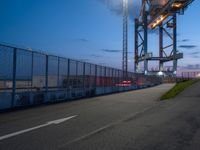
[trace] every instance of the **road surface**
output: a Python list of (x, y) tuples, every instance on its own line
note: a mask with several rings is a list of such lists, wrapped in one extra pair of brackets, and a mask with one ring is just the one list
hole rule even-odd
[(159, 97), (173, 86), (173, 84), (165, 84), (146, 89), (111, 95), (92, 98), (71, 102), (45, 106), (7, 113), (0, 114), (0, 150), (71, 150), (183, 150), (200, 150), (200, 95), (200, 83), (197, 83), (182, 93), (174, 99), (170, 101), (158, 101)]

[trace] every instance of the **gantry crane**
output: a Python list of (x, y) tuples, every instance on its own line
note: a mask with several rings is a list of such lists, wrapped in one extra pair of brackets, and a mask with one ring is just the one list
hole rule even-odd
[[(135, 19), (135, 72), (140, 72), (139, 67), (139, 63), (144, 62), (143, 66), (142, 73), (149, 75), (155, 74), (160, 75), (170, 75), (174, 76), (177, 72), (177, 61), (183, 57), (183, 53), (179, 53), (177, 49), (177, 22), (176, 20), (177, 14), (184, 14), (185, 9), (195, 0), (142, 0), (142, 5), (140, 15), (139, 17)], [(155, 30), (156, 28), (159, 29), (159, 56), (153, 56), (153, 54), (148, 51), (148, 30)], [(159, 70), (155, 71), (150, 71), (148, 68), (148, 61), (159, 61)], [(164, 70), (163, 64), (170, 61), (173, 61), (173, 70)], [(164, 38), (169, 38), (170, 43), (164, 46)]]

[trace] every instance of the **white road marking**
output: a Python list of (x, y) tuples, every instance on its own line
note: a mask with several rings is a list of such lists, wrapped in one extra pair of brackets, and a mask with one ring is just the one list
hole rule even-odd
[(127, 117), (112, 123), (106, 125), (86, 134), (75, 139), (63, 144), (64, 145), (60, 145), (60, 148), (64, 148), (64, 147), (73, 143), (78, 142), (85, 139), (90, 137), (103, 131), (107, 129), (117, 125), (121, 123), (137, 116), (150, 110), (159, 105), (160, 104), (156, 104), (153, 106), (151, 106), (144, 109), (140, 111), (134, 113), (129, 116), (127, 116)]
[(14, 136), (15, 136), (26, 133), (27, 132), (29, 132), (40, 128), (48, 126), (54, 124), (59, 124), (71, 119), (75, 117), (77, 117), (77, 115), (73, 115), (75, 116), (66, 117), (68, 118), (63, 118), (47, 122), (47, 123), (39, 125), (34, 127), (19, 131), (12, 133), (2, 136), (0, 136), (0, 141), (5, 139), (10, 138)]

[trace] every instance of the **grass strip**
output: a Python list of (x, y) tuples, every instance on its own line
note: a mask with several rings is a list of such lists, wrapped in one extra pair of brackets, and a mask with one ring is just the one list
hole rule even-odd
[(185, 89), (190, 86), (199, 81), (200, 80), (189, 80), (185, 81), (178, 83), (171, 89), (160, 98), (161, 100), (165, 100), (168, 99), (173, 98), (180, 93)]

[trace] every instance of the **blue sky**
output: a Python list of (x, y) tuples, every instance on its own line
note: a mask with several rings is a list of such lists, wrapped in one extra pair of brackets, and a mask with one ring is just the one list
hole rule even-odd
[[(122, 30), (122, 21), (120, 0), (43, 0), (0, 0), (0, 17), (1, 21), (0, 26), (0, 42), (9, 43), (20, 46), (30, 48), (46, 51), (49, 53), (70, 58), (77, 59), (98, 64), (120, 68), (121, 68)], [(199, 28), (200, 24), (199, 14), (200, 6), (200, 1), (196, 0), (192, 6), (186, 11), (185, 15), (178, 17), (178, 41), (179, 49), (185, 54), (184, 59), (179, 62), (179, 66), (186, 66), (189, 64), (195, 64), (200, 63), (200, 32)], [(138, 10), (134, 10), (131, 14), (129, 24), (129, 69), (133, 71), (133, 42), (134, 26), (132, 19), (137, 13)], [(153, 44), (150, 45), (150, 49), (155, 53), (156, 45), (158, 38), (153, 34), (149, 36)], [(139, 1), (133, 0), (130, 7), (135, 9)]]

